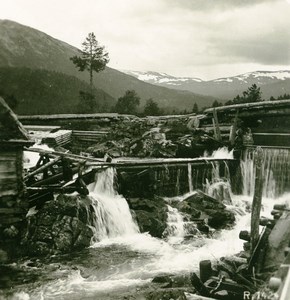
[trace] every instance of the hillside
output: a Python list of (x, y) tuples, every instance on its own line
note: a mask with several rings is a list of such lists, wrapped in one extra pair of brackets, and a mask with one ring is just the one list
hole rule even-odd
[(290, 86), (289, 82), (290, 78), (290, 70), (285, 70), (283, 71), (259, 71), (247, 73), (231, 77), (226, 77), (208, 81), (204, 81), (198, 78), (184, 77), (176, 77), (163, 73), (152, 72), (124, 71), (128, 74), (146, 82), (160, 86), (169, 87), (179, 90), (185, 90), (192, 91), (204, 95), (215, 96), (224, 99), (231, 99), (237, 95), (240, 94), (253, 84), (260, 86), (263, 94), (263, 98), (268, 99), (272, 96), (276, 97), (282, 94), (290, 92)]
[[(69, 59), (72, 55), (77, 55), (79, 50), (59, 40), (55, 39), (44, 33), (29, 27), (7, 20), (0, 20), (0, 67), (25, 67), (33, 69), (41, 69), (60, 72), (80, 79), (88, 82), (89, 78), (87, 73), (78, 71)], [(148, 98), (153, 98), (161, 107), (169, 109), (170, 108), (180, 110), (186, 109), (190, 110), (195, 102), (201, 107), (211, 105), (215, 98), (203, 96), (186, 91), (178, 91), (164, 87), (149, 84), (116, 70), (107, 67), (105, 70), (99, 73), (94, 76), (94, 86), (101, 89), (116, 99), (124, 95), (125, 91), (129, 89), (133, 89), (138, 93), (141, 98), (141, 105), (143, 105)]]
[[(89, 91), (89, 85), (85, 82), (80, 80), (73, 76), (69, 76), (58, 72), (44, 70), (23, 68), (0, 67), (0, 95), (5, 97), (5, 95), (12, 95), (17, 99), (17, 104), (14, 111), (19, 114), (42, 114), (65, 113), (78, 113), (79, 91)], [(94, 94), (97, 101), (97, 106), (94, 112), (103, 111), (108, 111), (110, 106), (114, 104), (116, 100), (101, 90), (94, 90)]]

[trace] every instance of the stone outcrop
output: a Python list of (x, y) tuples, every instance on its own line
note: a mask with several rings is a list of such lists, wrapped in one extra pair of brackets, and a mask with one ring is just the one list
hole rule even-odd
[(199, 190), (197, 190), (191, 195), (182, 201), (174, 204), (182, 212), (190, 216), (191, 219), (201, 218), (206, 219), (209, 226), (215, 229), (221, 229), (233, 224), (235, 221), (235, 216), (233, 212), (227, 209), (225, 205), (220, 201), (206, 194)]
[(165, 201), (161, 198), (150, 199), (132, 198), (127, 200), (130, 208), (135, 216), (138, 225), (141, 232), (147, 232), (151, 235), (155, 237), (161, 238), (163, 233), (167, 226), (167, 207)]
[(94, 216), (90, 198), (76, 194), (74, 195), (60, 195), (54, 200), (48, 202), (35, 214), (29, 217), (27, 231), (23, 240), (23, 244), (28, 254), (33, 256), (63, 253), (67, 253), (73, 251), (82, 249), (89, 246), (92, 238), (94, 234), (93, 231)]

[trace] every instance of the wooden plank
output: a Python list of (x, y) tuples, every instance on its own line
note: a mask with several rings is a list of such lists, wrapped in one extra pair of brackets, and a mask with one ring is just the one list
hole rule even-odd
[(1, 189), (1, 186), (0, 189), (0, 198), (4, 196), (17, 196), (19, 194), (17, 190), (13, 189), (15, 190), (5, 190)]
[(22, 208), (16, 207), (14, 208), (0, 208), (0, 214), (6, 214), (6, 215), (10, 214), (14, 215), (15, 214), (25, 214), (26, 212), (27, 211)]
[(0, 172), (0, 182), (4, 179), (17, 179), (17, 175), (14, 171), (14, 173), (10, 172), (9, 173), (5, 172), (7, 173), (3, 172)]

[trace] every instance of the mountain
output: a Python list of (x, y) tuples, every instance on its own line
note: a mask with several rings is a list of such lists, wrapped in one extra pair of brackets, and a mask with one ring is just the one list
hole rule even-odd
[(184, 77), (176, 77), (163, 73), (152, 72), (124, 71), (126, 73), (146, 82), (160, 86), (169, 87), (179, 90), (186, 90), (195, 92), (203, 95), (207, 95), (224, 99), (231, 99), (237, 95), (240, 94), (253, 84), (257, 84), (261, 89), (263, 98), (268, 99), (272, 96), (276, 97), (286, 93), (290, 93), (290, 70), (284, 70), (282, 71), (259, 71), (242, 74), (237, 76), (220, 78), (208, 81), (204, 81), (198, 78)]
[[(12, 96), (15, 106), (14, 111), (19, 114), (46, 114), (69, 113), (78, 113), (80, 109), (79, 106), (79, 91), (90, 91), (89, 84), (73, 76), (66, 75), (55, 71), (50, 71), (42, 69), (17, 68), (9, 67), (0, 67), (0, 95), (10, 104)], [(115, 99), (101, 90), (95, 90), (92, 92), (97, 100), (97, 104), (94, 108), (94, 112), (103, 111), (108, 111), (110, 106), (115, 104)]]
[[(0, 20), (0, 67), (23, 68), (38, 69), (57, 72), (76, 77), (82, 81), (89, 82), (89, 77), (87, 72), (79, 72), (68, 58), (80, 54), (78, 49), (66, 43), (56, 39), (40, 31), (9, 20)], [(158, 103), (160, 107), (166, 108), (168, 110), (191, 110), (195, 102), (200, 106), (210, 106), (215, 99), (212, 97), (201, 95), (188, 91), (170, 89), (167, 87), (162, 87), (143, 82), (134, 77), (108, 67), (103, 71), (94, 75), (94, 86), (117, 99), (123, 96), (126, 90), (135, 90), (141, 98), (141, 106), (144, 105), (147, 99), (151, 98)], [(41, 101), (42, 97), (38, 99)]]

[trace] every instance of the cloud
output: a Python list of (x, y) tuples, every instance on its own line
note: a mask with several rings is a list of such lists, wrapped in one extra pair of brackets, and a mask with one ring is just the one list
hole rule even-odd
[(231, 10), (235, 8), (239, 8), (249, 6), (253, 6), (266, 3), (269, 2), (280, 2), (285, 0), (211, 0), (196, 0), (192, 1), (188, 0), (163, 0), (167, 2), (172, 6), (177, 8), (178, 7), (180, 8), (194, 10), (198, 11), (225, 10)]
[(82, 2), (75, 0), (25, 0), (3, 0), (0, 14), (0, 18), (11, 19), (43, 31), (52, 36), (79, 47), (84, 39), (88, 32), (94, 31), (101, 45), (105, 45), (110, 55), (110, 67), (122, 69), (163, 71), (174, 75), (214, 77), (223, 71), (225, 75), (233, 70), (244, 70), (245, 66), (264, 68), (276, 65), (289, 65), (289, 52), (290, 5), (288, 0), (174, 0), (86, 0)]

